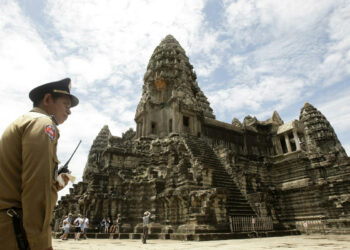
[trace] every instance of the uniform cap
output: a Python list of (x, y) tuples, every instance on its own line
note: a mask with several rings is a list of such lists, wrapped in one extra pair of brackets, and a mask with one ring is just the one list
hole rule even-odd
[(29, 94), (29, 97), (32, 102), (40, 101), (44, 96), (45, 94), (50, 93), (55, 93), (62, 94), (70, 96), (71, 100), (71, 107), (77, 106), (79, 102), (79, 99), (70, 93), (71, 85), (71, 80), (70, 78), (66, 78), (61, 80), (44, 84), (37, 87), (31, 90)]

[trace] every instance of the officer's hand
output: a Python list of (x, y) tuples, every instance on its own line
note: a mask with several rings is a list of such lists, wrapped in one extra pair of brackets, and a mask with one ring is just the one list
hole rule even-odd
[(62, 178), (64, 182), (64, 185), (62, 185), (63, 183), (56, 182), (56, 187), (59, 192), (61, 190), (68, 184), (69, 180), (68, 176), (64, 173), (61, 173), (60, 175)]

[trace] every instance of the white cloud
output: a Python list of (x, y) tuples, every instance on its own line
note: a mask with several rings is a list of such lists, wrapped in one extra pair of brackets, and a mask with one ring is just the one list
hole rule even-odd
[(17, 3), (10, 1), (5, 1), (0, 8), (0, 65), (1, 71), (0, 88), (0, 92), (25, 94), (33, 87), (39, 83), (56, 77), (60, 77), (59, 70), (63, 65), (59, 62), (55, 61), (52, 54), (37, 32), (36, 28), (30, 20), (22, 12)]
[[(205, 1), (140, 1), (127, 3), (124, 1), (86, 1), (82, 2), (50, 1), (46, 9), (52, 20), (58, 34), (63, 40), (62, 44), (68, 51), (77, 50), (74, 56), (66, 58), (68, 65), (68, 72), (85, 76), (82, 80), (92, 84), (100, 77), (109, 75), (109, 71), (98, 74), (99, 69), (93, 63), (94, 57), (91, 53), (98, 53), (107, 56), (113, 71), (118, 70), (131, 75), (143, 72), (153, 50), (167, 34), (172, 33), (189, 54), (202, 54), (210, 60), (210, 64), (201, 64), (197, 67), (199, 74), (208, 75), (219, 65), (220, 61), (213, 51), (218, 49), (218, 33), (213, 30), (208, 30), (203, 21), (204, 15), (202, 11)], [(93, 73), (88, 69), (94, 68)], [(219, 47), (224, 48), (224, 44)]]
[[(334, 84), (349, 78), (350, 66), (349, 57), (349, 31), (350, 5), (345, 1), (336, 2), (330, 1), (248, 1), (224, 1), (225, 10), (224, 15), (224, 29), (218, 33), (226, 35), (222, 38), (230, 42), (230, 49), (224, 50), (227, 59), (226, 70), (231, 79), (221, 83), (222, 87), (217, 90), (207, 93), (216, 113), (221, 117), (230, 116), (230, 114), (253, 113), (258, 114), (262, 117), (271, 113), (265, 109), (283, 111), (298, 103), (308, 99), (328, 85)], [(223, 103), (222, 100), (228, 100)]]
[(348, 156), (350, 156), (350, 144), (344, 144), (343, 147), (345, 150)]
[(317, 1), (315, 0), (306, 2), (302, 0), (284, 1), (264, 0), (266, 1), (241, 0), (236, 1), (224, 1), (226, 9), (225, 13), (227, 30), (236, 35), (232, 38), (243, 46), (260, 43), (280, 37), (281, 35), (294, 36), (300, 33), (314, 28), (315, 24), (319, 24), (325, 14), (332, 8), (332, 1)]
[[(214, 109), (221, 116), (229, 113), (232, 117), (229, 117), (230, 120), (238, 112), (243, 109), (251, 113), (259, 114), (260, 112), (260, 117), (270, 114), (275, 110), (280, 110), (295, 102), (302, 94), (303, 83), (298, 79), (291, 80), (290, 78), (266, 76), (260, 78), (260, 81), (255, 84), (242, 84), (234, 86), (234, 87), (213, 92), (207, 94), (208, 98)], [(265, 110), (268, 106), (269, 110)]]
[(201, 60), (196, 59), (194, 63), (195, 65), (195, 69), (194, 69), (198, 76), (205, 77), (207, 77), (211, 75), (215, 69), (216, 69), (221, 65), (222, 59), (218, 56), (212, 55), (214, 56), (206, 57), (206, 60), (201, 59)]
[(350, 89), (349, 87), (344, 89), (343, 88), (343, 92), (338, 94), (339, 95), (334, 96), (330, 99), (331, 98), (322, 97), (326, 100), (317, 107), (316, 108), (321, 111), (324, 116), (329, 120), (331, 124), (334, 128), (337, 133), (345, 133), (349, 131), (350, 127)]
[(228, 61), (230, 65), (232, 65), (235, 69), (240, 70), (246, 65), (247, 57), (245, 56), (238, 55), (234, 55), (228, 60), (230, 61)]
[(350, 57), (348, 56), (350, 52), (350, 28), (348, 24), (350, 23), (350, 5), (346, 2), (340, 2), (339, 6), (333, 10), (333, 11), (330, 15), (328, 24), (327, 29), (330, 41), (329, 42), (329, 46), (327, 47), (327, 51), (324, 55), (323, 61), (321, 65), (316, 69), (315, 74), (319, 74), (318, 77), (323, 83), (326, 86), (328, 86), (338, 82), (345, 78), (350, 76)]
[(2, 117), (0, 124), (0, 131), (3, 131), (8, 125), (12, 121), (24, 112), (29, 111), (32, 105), (28, 97), (29, 90), (41, 83), (60, 77), (59, 70), (62, 66), (60, 62), (56, 62), (53, 56), (37, 32), (36, 28), (30, 20), (25, 16), (16, 2), (10, 1), (5, 1), (1, 3), (0, 14), (0, 64), (1, 71), (0, 86), (0, 102)]
[(65, 58), (64, 61), (67, 69), (66, 72), (70, 75), (79, 75), (83, 77), (81, 81), (77, 86), (77, 88), (88, 88), (93, 85), (95, 81), (98, 81), (107, 77), (112, 73), (112, 67), (110, 59), (106, 55), (102, 54), (93, 54), (91, 53), (86, 56), (88, 57), (82, 56), (77, 56), (73, 55)]

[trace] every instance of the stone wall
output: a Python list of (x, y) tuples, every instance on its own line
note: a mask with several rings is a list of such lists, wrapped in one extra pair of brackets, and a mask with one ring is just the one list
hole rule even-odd
[[(111, 136), (105, 137), (108, 132), (108, 128), (104, 127), (96, 139), (91, 154), (100, 155), (100, 157), (88, 157), (95, 160), (88, 161), (83, 182), (77, 184), (70, 190), (70, 194), (62, 198), (55, 210), (55, 217), (57, 222), (69, 212), (86, 214), (90, 220), (93, 229), (98, 227), (99, 222), (104, 216), (115, 220), (117, 213), (122, 214), (124, 223), (123, 232), (139, 232), (141, 228), (141, 218), (144, 211), (149, 210), (152, 214), (152, 230), (167, 232), (187, 233), (210, 232), (224, 232), (229, 230), (229, 216), (236, 213), (254, 214), (242, 195), (234, 189), (225, 171), (219, 172), (211, 164), (204, 161), (204, 156), (210, 154), (215, 155), (211, 148), (206, 146), (205, 142), (195, 138), (186, 138), (174, 136), (163, 139), (157, 139), (125, 140)], [(205, 154), (195, 151), (197, 145), (204, 147)], [(235, 204), (241, 204), (242, 209), (234, 211)], [(222, 185), (223, 180), (228, 181), (229, 189)], [(103, 145), (99, 151), (97, 145)], [(106, 139), (107, 143), (101, 143)], [(99, 168), (99, 174), (95, 169)]]

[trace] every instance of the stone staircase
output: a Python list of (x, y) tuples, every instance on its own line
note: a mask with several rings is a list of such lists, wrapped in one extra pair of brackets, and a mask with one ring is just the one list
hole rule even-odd
[(255, 216), (254, 212), (247, 201), (238, 188), (235, 183), (226, 171), (217, 156), (213, 150), (203, 139), (197, 137), (191, 136), (185, 137), (185, 144), (190, 152), (193, 158), (198, 160), (205, 168), (209, 169), (213, 169), (212, 187), (216, 187), (223, 188), (227, 189), (229, 193), (227, 202), (226, 207), (228, 212), (228, 216)]

